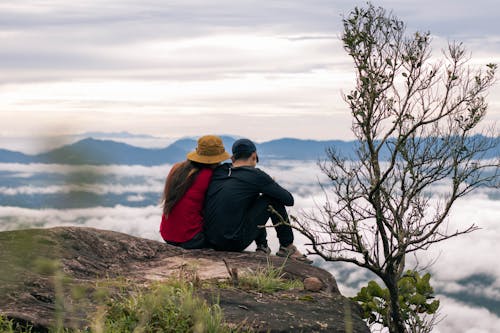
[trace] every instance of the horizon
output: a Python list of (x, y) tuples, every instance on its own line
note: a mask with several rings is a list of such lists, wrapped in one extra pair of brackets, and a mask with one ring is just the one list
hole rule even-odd
[[(30, 136), (22, 136), (12, 137), (0, 136), (0, 149), (21, 153), (27, 155), (35, 155), (52, 151), (52, 150), (72, 145), (85, 140), (92, 139), (97, 141), (122, 143), (135, 148), (151, 149), (166, 148), (178, 141), (187, 139), (195, 141), (201, 136), (159, 137), (147, 134), (135, 133), (131, 133), (127, 131), (122, 131), (118, 132), (85, 132), (74, 134), (56, 134), (36, 137)], [(252, 138), (246, 137), (258, 144), (263, 144), (276, 141), (285, 140), (290, 140), (307, 141), (319, 143), (331, 142), (354, 143), (358, 141), (357, 139), (326, 139), (322, 140), (296, 137), (279, 137), (267, 140), (256, 140)], [(222, 137), (228, 137), (234, 139), (244, 138), (243, 136), (230, 134), (212, 134)], [(496, 139), (499, 137), (487, 136), (481, 133), (473, 135), (479, 135), (489, 139)]]
[[(126, 131), (118, 132), (85, 132), (74, 134), (55, 134), (44, 136), (15, 136), (9, 137), (0, 135), (0, 149), (32, 156), (49, 152), (53, 150), (72, 145), (81, 141), (88, 139), (93, 139), (99, 141), (110, 141), (118, 143), (122, 143), (136, 148), (151, 149), (159, 149), (166, 148), (178, 141), (188, 139), (195, 141), (202, 135), (194, 136), (189, 135), (176, 137), (162, 137), (141, 133), (133, 133)], [(354, 143), (358, 141), (357, 139), (338, 139), (334, 138), (326, 139), (316, 139), (296, 137), (278, 137), (266, 140), (256, 140), (250, 137), (245, 137), (258, 144), (262, 144), (282, 140), (292, 140), (307, 141), (319, 143), (331, 142), (346, 143)], [(229, 137), (233, 139), (243, 138), (244, 136), (224, 133), (226, 134), (212, 134), (224, 137)], [(486, 136), (481, 133), (476, 134), (491, 139), (496, 139), (499, 137), (491, 136)]]
[[(134, 134), (126, 131), (120, 132), (87, 132), (70, 135), (51, 135), (44, 137), (32, 137), (28, 136), (22, 137), (4, 137), (0, 136), (0, 149), (3, 149), (28, 155), (34, 155), (47, 152), (86, 140), (91, 139), (104, 142), (108, 141), (118, 143), (122, 143), (137, 148), (151, 149), (166, 148), (178, 141), (187, 139), (195, 141), (201, 136), (184, 136), (173, 138), (157, 137), (145, 134)], [(357, 140), (347, 140), (331, 139), (323, 140), (307, 139), (292, 137), (281, 137), (273, 139), (260, 141), (249, 138), (257, 144), (262, 144), (282, 140), (288, 140), (311, 141), (320, 143), (333, 141), (349, 143)], [(224, 134), (214, 134), (223, 137), (228, 137), (234, 139), (244, 138), (240, 135)], [(37, 146), (33, 144), (40, 143), (40, 139), (42, 144)]]

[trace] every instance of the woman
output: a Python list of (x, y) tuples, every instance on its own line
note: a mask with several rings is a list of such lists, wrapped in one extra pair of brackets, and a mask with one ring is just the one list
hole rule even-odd
[(187, 154), (187, 160), (176, 164), (172, 168), (166, 180), (162, 199), (163, 211), (160, 232), (163, 239), (169, 244), (188, 249), (205, 248), (205, 238), (203, 234), (203, 209), (205, 196), (214, 168), (222, 162), (231, 156), (226, 152), (221, 137), (209, 135), (199, 138), (196, 150)]

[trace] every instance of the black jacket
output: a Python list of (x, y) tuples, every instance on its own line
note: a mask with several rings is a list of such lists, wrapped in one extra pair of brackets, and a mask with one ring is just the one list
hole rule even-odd
[(207, 239), (211, 244), (221, 244), (228, 240), (237, 240), (248, 211), (260, 195), (266, 195), (273, 198), (284, 205), (288, 206), (292, 206), (294, 202), (293, 196), (286, 190), (279, 185), (267, 174), (258, 168), (248, 167), (232, 167), (232, 164), (226, 163), (215, 169), (205, 198), (204, 228)]

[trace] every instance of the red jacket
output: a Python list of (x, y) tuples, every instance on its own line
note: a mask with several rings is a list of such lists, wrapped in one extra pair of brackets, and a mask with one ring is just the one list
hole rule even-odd
[(214, 170), (207, 168), (202, 168), (199, 172), (190, 188), (186, 192), (182, 198), (175, 204), (167, 218), (163, 213), (160, 228), (160, 232), (162, 237), (165, 241), (169, 241), (179, 243), (185, 242), (190, 240), (203, 229), (203, 210), (206, 192)]

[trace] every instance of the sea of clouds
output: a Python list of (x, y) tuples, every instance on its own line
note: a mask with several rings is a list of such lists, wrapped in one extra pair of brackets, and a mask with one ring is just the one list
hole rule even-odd
[[(117, 231), (133, 235), (161, 241), (158, 231), (161, 212), (159, 202), (165, 179), (171, 165), (149, 166), (78, 166), (47, 164), (22, 164), (0, 163), (0, 198), (4, 201), (11, 200), (9, 205), (0, 204), (0, 231), (37, 227), (43, 228), (74, 225), (92, 227)], [(500, 324), (500, 265), (497, 265), (500, 251), (500, 225), (498, 221), (500, 210), (499, 190), (485, 188), (475, 192), (456, 202), (449, 219), (449, 230), (461, 229), (473, 223), (481, 228), (472, 233), (437, 244), (409, 261), (410, 264), (416, 260), (422, 264), (433, 263), (428, 269), (432, 274), (431, 283), (437, 292), (442, 304), (441, 311), (441, 321), (436, 332), (493, 332)], [(319, 183), (327, 184), (328, 180), (321, 172), (315, 162), (293, 161), (280, 161), (260, 166), (295, 196), (295, 206), (290, 209), (291, 214), (300, 217), (302, 211), (316, 210), (325, 201), (325, 195)], [(330, 271), (336, 278), (342, 293), (351, 297), (374, 276), (368, 272), (349, 264), (325, 262), (321, 259), (315, 258), (314, 264)], [(83, 193), (94, 198), (90, 204), (83, 202), (70, 209), (57, 207), (51, 203), (76, 193)], [(270, 247), (277, 251), (278, 244), (274, 231), (269, 230)], [(296, 234), (296, 243), (303, 251), (307, 249), (305, 237)], [(445, 183), (431, 189), (436, 194), (447, 192)], [(109, 200), (110, 195), (116, 199)]]

